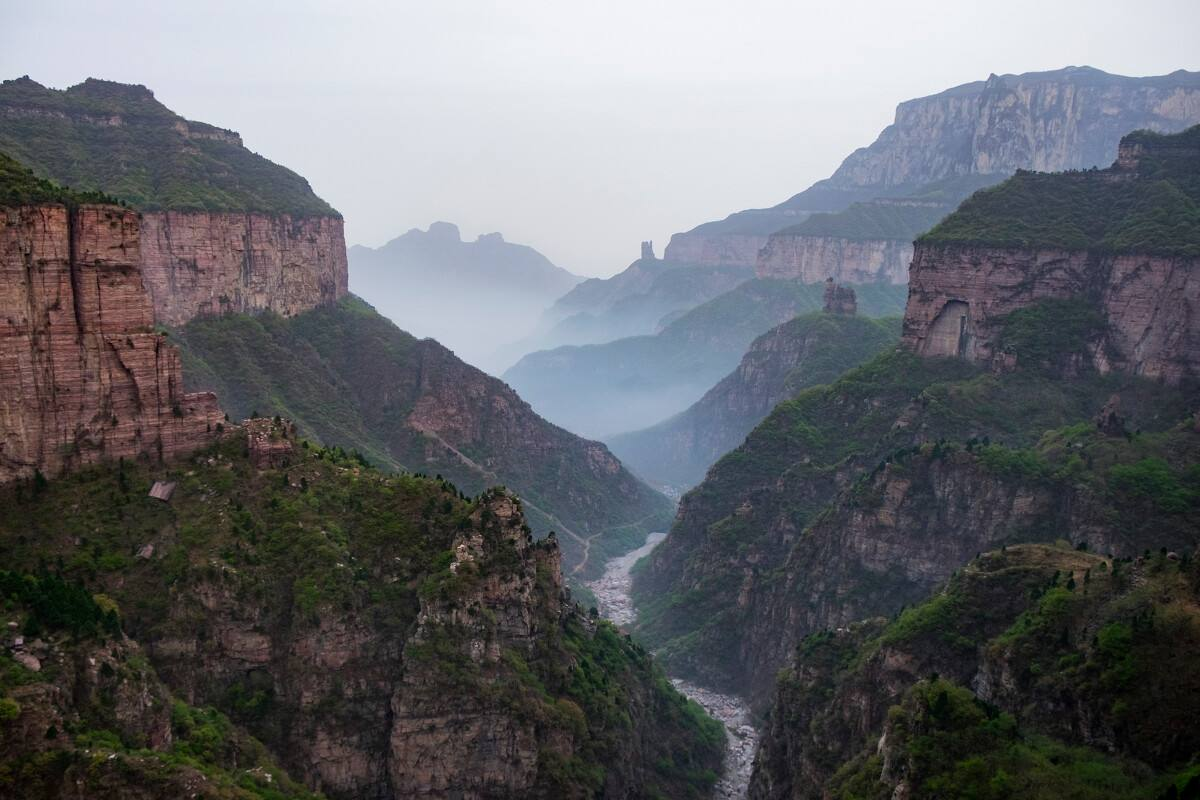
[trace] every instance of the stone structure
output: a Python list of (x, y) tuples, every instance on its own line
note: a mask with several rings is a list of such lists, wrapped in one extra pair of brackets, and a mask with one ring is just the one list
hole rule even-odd
[(641, 244), (641, 259), (646, 260), (655, 260), (656, 258), (653, 248), (653, 241), (643, 241)]
[(184, 393), (178, 351), (153, 329), (154, 314), (142, 281), (139, 222), (137, 213), (117, 206), (86, 205), (70, 210), (60, 205), (0, 208), (6, 223), (0, 231), (0, 483), (40, 472), (50, 477), (74, 466), (117, 457), (163, 460), (184, 454), (208, 442), (222, 416), (213, 393)]
[(258, 469), (283, 468), (287, 466), (294, 451), (288, 423), (262, 418), (247, 419), (243, 424), (247, 438), (247, 446), (252, 464)]
[(823, 310), (827, 313), (848, 316), (854, 316), (857, 310), (856, 295), (854, 289), (836, 284), (831, 277), (826, 279)]

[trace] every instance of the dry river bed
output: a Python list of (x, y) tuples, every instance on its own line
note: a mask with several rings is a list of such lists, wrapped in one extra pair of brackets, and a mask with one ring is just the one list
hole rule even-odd
[[(713, 717), (725, 725), (727, 733), (726, 773), (720, 782), (714, 795), (721, 800), (741, 800), (746, 797), (758, 735), (750, 723), (751, 718), (748, 707), (739, 697), (718, 693), (672, 677), (672, 682), (678, 690), (698, 703)], [(635, 620), (635, 610), (630, 596), (632, 567), (642, 557), (646, 555), (665, 537), (665, 533), (658, 532), (650, 534), (642, 547), (623, 556), (609, 560), (601, 578), (587, 583), (598, 599), (600, 612), (619, 626), (628, 627)]]

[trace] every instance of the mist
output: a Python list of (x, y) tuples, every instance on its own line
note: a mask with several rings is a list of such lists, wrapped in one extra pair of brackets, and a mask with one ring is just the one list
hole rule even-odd
[(238, 130), (249, 147), (309, 178), (315, 190), (346, 216), (347, 243), (377, 247), (410, 229), (444, 219), (459, 224), (465, 239), (493, 231), (538, 249), (556, 264), (579, 275), (610, 276), (636, 257), (639, 240), (654, 239), (660, 252), (670, 234), (743, 208), (775, 204), (831, 172), (842, 158), (890, 122), (896, 102), (997, 73), (1087, 64), (1120, 74), (1143, 75), (1196, 68), (1200, 5), (1189, 0), (1151, 0), (1134, 8), (1119, 2), (906, 3), (690, 2), (578, 4), (516, 2), (404, 3), (123, 3), (118, 14), (81, 1), (6, 5), (0, 37), (0, 77), (29, 76), (61, 89), (91, 76), (150, 85), (160, 100), (182, 115)]

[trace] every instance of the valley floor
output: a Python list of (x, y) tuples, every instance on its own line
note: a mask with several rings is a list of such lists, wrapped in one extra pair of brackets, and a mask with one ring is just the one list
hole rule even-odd
[[(718, 800), (743, 800), (747, 795), (759, 735), (752, 724), (749, 706), (742, 698), (732, 695), (722, 694), (673, 677), (672, 684), (682, 693), (700, 705), (711, 716), (725, 725), (727, 734), (726, 766), (724, 775), (717, 785), (713, 796)], [(586, 584), (598, 600), (600, 613), (621, 627), (632, 625), (637, 615), (630, 593), (632, 579), (631, 572), (637, 561), (651, 552), (667, 535), (661, 531), (649, 534), (643, 546), (624, 555), (609, 560), (601, 577)]]

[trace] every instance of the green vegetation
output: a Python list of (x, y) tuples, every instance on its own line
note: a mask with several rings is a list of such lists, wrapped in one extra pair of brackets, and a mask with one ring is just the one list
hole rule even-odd
[[(1013, 797), (1158, 798), (1200, 788), (1200, 769), (1192, 761), (1200, 739), (1189, 721), (1200, 709), (1200, 679), (1189, 666), (1200, 653), (1200, 565), (1160, 554), (1135, 564), (1058, 546), (1019, 545), (977, 557), (930, 598), (889, 621), (875, 619), (838, 634), (823, 632), (808, 636), (797, 649), (795, 665), (781, 675), (772, 731), (764, 749), (764, 769), (792, 771), (792, 763), (776, 761), (792, 737), (830, 743), (821, 751), (807, 753), (826, 794), (840, 798), (887, 798), (902, 779), (913, 797), (992, 798)], [(970, 678), (1006, 675), (1004, 686), (984, 681), (990, 692), (978, 697), (964, 686)], [(859, 708), (877, 708), (862, 726), (842, 711), (850, 696)]]
[[(935, 457), (932, 444), (913, 451), (919, 442), (939, 443), (938, 457), (969, 448), (974, 462), (998, 479), (1066, 497), (1078, 494), (1097, 504), (1097, 524), (1131, 548), (1142, 542), (1187, 542), (1200, 522), (1195, 502), (1197, 443), (1188, 421), (1194, 410), (1190, 387), (1171, 388), (1133, 376), (1084, 372), (1066, 381), (1031, 357), (1014, 372), (994, 374), (957, 359), (919, 357), (898, 349), (884, 353), (827, 385), (810, 388), (781, 404), (748, 435), (744, 443), (715, 463), (705, 480), (685, 498), (684, 510), (651, 566), (634, 575), (634, 592), (640, 608), (639, 632), (674, 670), (726, 675), (732, 687), (745, 683), (740, 644), (750, 623), (738, 599), (747, 569), (755, 570), (759, 594), (787, 602), (782, 566), (810, 545), (809, 532), (829, 514), (852, 507), (875, 508), (881, 502), (871, 481), (889, 463), (907, 468), (926, 486)], [(845, 575), (856, 592), (899, 605), (912, 584), (870, 569), (859, 575)], [(1052, 315), (1040, 307), (1016, 314), (1010, 329), (1015, 348), (1036, 344), (1038, 328)], [(1091, 421), (1111, 396), (1117, 394), (1130, 436), (1103, 436)], [(1056, 521), (1046, 517), (1011, 535), (1029, 540), (1054, 540)], [(1069, 329), (1063, 348), (1074, 347), (1092, 324), (1089, 315), (1080, 312)], [(1138, 467), (1139, 479), (1130, 478), (1129, 467), (1148, 458), (1166, 461), (1168, 472)], [(803, 532), (796, 540), (779, 535), (780, 530)], [(1036, 350), (1026, 351), (1058, 358), (1058, 350)], [(1123, 464), (1110, 479), (1109, 468)]]
[[(281, 415), (295, 422), (301, 434), (322, 443), (359, 451), (370, 462), (388, 470), (407, 468), (444, 476), (472, 495), (500, 482), (521, 496), (538, 536), (555, 529), (561, 536), (567, 563), (571, 568), (584, 557), (582, 539), (594, 535), (586, 575), (598, 575), (606, 558), (640, 546), (647, 533), (669, 524), (671, 503), (622, 470), (614, 475), (595, 469), (586, 442), (539, 419), (508, 387), (463, 363), (433, 340), (416, 340), (353, 296), (294, 317), (233, 315), (198, 319), (171, 333), (171, 340), (180, 346), (188, 388), (214, 390), (234, 418)], [(463, 399), (464, 429), (428, 433), (409, 420), (418, 409), (448, 402), (451, 397)]]
[(66, 630), (77, 636), (95, 636), (102, 632), (108, 635), (117, 635), (121, 631), (117, 612), (111, 608), (105, 609), (79, 584), (67, 582), (57, 575), (46, 573), (35, 575), (0, 570), (0, 599), (9, 604), (14, 603), (27, 606), (29, 610), (23, 629), (24, 636), (35, 637), (46, 631)]
[[(599, 438), (651, 426), (688, 408), (734, 368), (755, 338), (796, 316), (821, 310), (826, 286), (775, 279), (753, 279), (687, 312), (654, 335), (628, 337), (603, 344), (561, 348), (529, 354), (504, 374), (504, 379), (550, 421)], [(859, 315), (869, 317), (901, 315), (907, 298), (907, 287), (887, 284), (856, 285)]]
[(613, 437), (609, 442), (615, 453), (636, 472), (657, 483), (678, 486), (693, 486), (700, 482), (713, 462), (736, 447), (780, 399), (791, 397), (812, 386), (829, 383), (886, 349), (900, 338), (900, 318), (875, 319), (811, 312), (795, 318), (763, 334), (750, 347), (737, 368), (684, 412), (645, 430)]
[(100, 192), (76, 192), (58, 185), (52, 181), (37, 177), (28, 169), (4, 153), (0, 152), (0, 207), (54, 203), (72, 206), (84, 203), (119, 203), (116, 199)]
[(803, 222), (778, 232), (784, 235), (845, 238), (852, 240), (894, 240), (908, 242), (932, 227), (952, 211), (952, 206), (925, 202), (904, 203), (896, 201), (877, 200), (864, 203), (857, 203), (842, 212), (814, 214)]
[(1084, 353), (1087, 346), (1103, 333), (1105, 320), (1092, 304), (1080, 299), (1043, 299), (1033, 304), (1016, 310), (1005, 317), (997, 346), (1003, 351), (1015, 354), (1019, 362), (1028, 365), (1047, 366), (1061, 371), (1066, 359)]
[(1111, 170), (1049, 174), (1022, 172), (999, 186), (978, 192), (918, 241), (933, 244), (970, 244), (1014, 248), (1045, 247), (1103, 252), (1131, 252), (1169, 256), (1200, 256), (1200, 125), (1178, 134), (1162, 135), (1142, 131), (1125, 138), (1128, 144), (1139, 144), (1143, 150), (1134, 174)]
[(0, 147), (39, 176), (90, 192), (105, 192), (143, 210), (246, 211), (313, 216), (337, 215), (332, 208), (313, 193), (305, 178), (246, 149), (233, 133), (206, 124), (184, 120), (157, 101), (147, 88), (91, 79), (64, 91), (51, 90), (25, 78), (0, 83), (0, 110), (19, 109), (21, 113), (0, 114)]
[[(0, 551), (9, 565), (54, 565), (46, 578), (0, 574), (0, 591), (17, 594), (51, 624), (110, 633), (118, 602), (126, 631), (147, 643), (186, 641), (183, 651), (162, 650), (154, 666), (184, 681), (206, 709), (175, 705), (171, 718), (178, 739), (169, 751), (149, 751), (102, 715), (66, 732), (78, 746), (120, 754), (121, 764), (164, 764), (210, 772), (210, 763), (252, 765), (240, 739), (247, 730), (292, 765), (295, 748), (287, 730), (316, 712), (288, 688), (297, 677), (290, 662), (224, 671), (222, 659), (230, 625), (282, 652), (345, 629), (360, 638), (335, 681), (409, 680), (396, 690), (420, 703), (454, 696), (528, 723), (546, 742), (538, 761), (538, 797), (595, 796), (626, 767), (630, 736), (642, 736), (648, 774), (623, 777), (627, 786), (643, 779), (664, 797), (702, 797), (715, 780), (724, 730), (673, 689), (645, 651), (606, 623), (591, 622), (578, 608), (564, 613), (551, 566), (559, 554), (555, 544), (538, 542), (522, 557), (512, 536), (529, 536), (528, 526), (505, 532), (507, 521), (492, 510), (504, 492), (492, 489), (469, 501), (449, 481), (409, 474), (383, 475), (343, 451), (297, 440), (285, 466), (261, 470), (252, 466), (241, 430), (230, 428), (216, 445), (169, 469), (129, 463), (93, 467), (48, 483), (35, 493), (29, 483), (5, 489), (0, 501), (9, 512), (0, 519)], [(533, 569), (536, 579), (531, 611), (541, 614), (532, 651), (509, 645), (497, 665), (470, 655), (472, 639), (500, 640), (494, 630), (516, 595), (494, 598), (495, 612), (479, 599), (496, 586), (518, 585)], [(362, 689), (320, 698), (318, 711), (327, 725), (354, 726)], [(35, 775), (49, 787), (72, 766), (5, 762), (12, 775)], [(484, 544), (481, 555), (452, 569), (456, 536), (474, 530)], [(157, 478), (178, 482), (170, 504), (146, 496)], [(28, 680), (18, 665), (0, 662), (2, 690)], [(233, 785), (246, 791), (284, 785), (258, 776), (254, 789), (239, 772)], [(577, 743), (570, 759), (559, 755), (561, 736)], [(412, 639), (421, 608), (429, 611), (420, 640)], [(280, 438), (292, 435), (282, 422), (268, 423)], [(79, 584), (114, 598), (92, 597)]]

